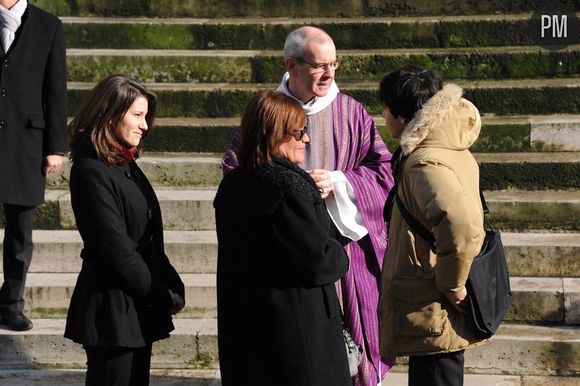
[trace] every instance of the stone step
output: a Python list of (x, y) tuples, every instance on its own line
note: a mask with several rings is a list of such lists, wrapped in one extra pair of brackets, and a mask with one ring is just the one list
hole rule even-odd
[[(555, 190), (570, 189), (577, 189), (580, 184), (578, 177), (580, 173), (580, 152), (534, 153), (520, 152), (516, 153), (478, 153), (474, 154), (480, 165), (481, 181), (484, 190), (518, 189), (527, 190), (538, 190), (551, 189)], [(218, 186), (223, 176), (220, 163), (223, 152), (217, 154), (181, 153), (165, 153), (145, 152), (138, 162), (152, 184), (159, 187), (194, 187), (205, 188)], [(68, 189), (68, 177), (70, 173), (70, 162), (65, 160), (65, 164), (58, 173), (51, 174), (47, 180), (47, 186), (51, 189)], [(229, 141), (224, 134), (223, 139)], [(575, 140), (570, 137), (570, 142)], [(391, 149), (395, 149), (394, 144)]]
[[(580, 83), (577, 78), (558, 78), (556, 79), (542, 79), (457, 81), (464, 89), (464, 96), (473, 102), (482, 113), (490, 113), (504, 115), (580, 114)], [(158, 117), (194, 117), (203, 118), (240, 116), (243, 112), (248, 100), (259, 91), (276, 89), (277, 84), (209, 83), (200, 84), (180, 83), (148, 83), (147, 87), (156, 92), (159, 98), (158, 107)], [(374, 81), (354, 83), (341, 82), (340, 75), (337, 79), (340, 89), (362, 102), (371, 114), (381, 114), (383, 107), (377, 96), (380, 77)], [(71, 82), (68, 86), (69, 113), (73, 116), (77, 114), (95, 83)], [(283, 71), (279, 72), (280, 79)]]
[[(67, 54), (68, 80), (74, 82), (95, 82), (112, 74), (121, 73), (144, 82), (167, 83), (214, 83), (218, 82), (241, 83), (274, 83), (280, 81), (280, 74), (286, 71), (282, 51), (198, 50), (106, 49), (68, 49)], [(448, 81), (456, 79), (508, 79), (558, 77), (572, 77), (580, 74), (580, 65), (575, 59), (580, 53), (580, 45), (557, 51), (548, 51), (538, 46), (425, 49), (407, 49), (339, 50), (341, 65), (338, 76), (342, 82), (378, 81), (387, 73), (409, 63), (436, 70)]]
[[(33, 230), (34, 254), (29, 271), (31, 273), (79, 273), (82, 262), (80, 252), (83, 247), (83, 243), (78, 230)], [(217, 260), (217, 238), (215, 230), (203, 231), (178, 231), (173, 230), (164, 232), (164, 242), (165, 250), (177, 272), (184, 273), (212, 274), (216, 272)], [(559, 244), (564, 250), (560, 256), (559, 262), (568, 261), (568, 247), (575, 251), (575, 239), (560, 235), (571, 242), (563, 241)], [(2, 241), (4, 237), (4, 229), (0, 229), (0, 251), (2, 247)], [(525, 256), (529, 254), (523, 245), (524, 250), (518, 252)], [(561, 272), (557, 274), (558, 276), (562, 276)], [(0, 272), (3, 268), (0, 264)], [(526, 265), (527, 261), (521, 264)]]
[[(491, 212), (490, 218), (495, 227), (504, 231), (576, 231), (580, 230), (580, 223), (578, 219), (580, 215), (580, 191), (571, 190), (568, 191), (487, 191), (486, 196)], [(166, 230), (215, 230), (213, 200), (216, 190), (167, 189), (157, 188), (156, 190), (160, 204)], [(70, 200), (70, 194), (66, 191), (47, 191), (46, 202), (36, 209), (35, 229), (75, 229), (75, 222)], [(0, 212), (0, 224), (4, 223)]]
[(121, 3), (108, 0), (92, 0), (91, 2), (64, 0), (33, 0), (37, 5), (59, 15), (79, 15), (122, 16), (177, 17), (189, 16), (196, 17), (286, 17), (310, 17), (314, 16), (335, 17), (352, 16), (449, 15), (469, 15), (485, 13), (528, 13), (535, 9), (536, 3), (525, 1), (502, 2), (501, 0), (491, 0), (483, 2), (472, 2), (468, 0), (458, 0), (451, 2), (445, 2), (394, 0), (386, 4), (380, 1), (340, 0), (329, 3), (325, 1), (297, 2), (288, 2), (280, 0), (271, 1), (265, 6), (263, 2), (256, 0), (249, 0), (242, 3), (234, 0), (221, 1), (217, 3), (191, 0), (182, 1), (152, 0), (125, 0)]
[[(65, 319), (33, 319), (35, 327), (31, 330), (23, 333), (0, 328), (0, 362), (3, 368), (85, 368), (86, 358), (82, 346), (63, 337), (65, 323)], [(152, 368), (163, 369), (206, 369), (217, 368), (217, 324), (215, 319), (177, 319), (174, 322), (176, 329), (170, 338), (154, 344), (154, 353), (152, 359)]]
[(312, 18), (288, 19), (287, 15), (283, 18), (243, 18), (212, 19), (162, 18), (62, 17), (68, 48), (75, 48), (211, 50), (273, 50), (282, 51), (284, 41), (289, 32), (303, 25), (315, 25), (327, 31), (332, 37), (338, 49), (430, 48), (438, 48), (535, 45), (529, 33), (529, 15), (508, 15), (496, 15), (416, 17)]
[[(558, 375), (575, 377), (580, 376), (580, 347), (579, 328), (566, 326), (538, 326), (505, 324), (500, 327), (496, 336), (487, 345), (466, 351), (466, 372), (473, 374), (490, 374), (538, 376)], [(86, 360), (82, 347), (62, 337), (64, 329), (64, 319), (36, 319), (34, 330), (19, 333), (7, 330), (0, 330), (0, 361), (4, 368), (83, 368)], [(176, 329), (169, 339), (154, 344), (152, 367), (168, 369), (217, 368), (217, 324), (215, 319), (175, 319)], [(401, 364), (405, 363), (404, 358), (400, 359)]]
[[(0, 370), (0, 386), (30, 386), (34, 385), (53, 386), (84, 386), (85, 376), (85, 369), (70, 370), (64, 369), (49, 370), (24, 369), (10, 370)], [(464, 386), (537, 386), (544, 385), (557, 386), (580, 386), (580, 377), (536, 376), (530, 376), (466, 374), (464, 380)], [(177, 370), (155, 369), (151, 371), (150, 382), (151, 386), (221, 386), (221, 381), (219, 370)], [(381, 386), (405, 386), (409, 383), (407, 374), (400, 371), (406, 371), (406, 366), (397, 366), (386, 376)]]
[[(503, 232), (502, 238), (511, 276), (548, 277), (571, 277), (580, 278), (580, 233), (515, 233)], [(78, 273), (81, 266), (80, 251), (83, 245), (78, 230), (34, 230), (33, 234), (34, 246), (34, 256), (29, 272), (34, 273)], [(165, 250), (178, 272), (208, 274), (215, 273), (217, 265), (217, 234), (213, 231), (164, 231)], [(5, 232), (0, 228), (0, 250)]]
[[(471, 152), (541, 152), (545, 151), (554, 152), (564, 151), (569, 152), (580, 152), (580, 115), (566, 115), (522, 116), (500, 117), (489, 114), (482, 117), (482, 130), (477, 141), (471, 148)], [(147, 151), (158, 152), (190, 152), (221, 153), (225, 152), (234, 131), (240, 124), (240, 116), (230, 118), (161, 118), (156, 121), (156, 128), (144, 139), (144, 146)], [(381, 116), (374, 115), (374, 119), (384, 140), (391, 150), (399, 144), (397, 140), (392, 139)]]
[[(27, 278), (27, 287), (25, 293), (25, 312), (35, 318), (60, 318), (65, 317), (68, 309), (78, 274), (74, 273), (28, 273)], [(196, 274), (180, 273), (181, 278), (185, 285), (186, 306), (179, 315), (180, 318), (208, 318), (216, 317), (216, 291), (215, 274)]]
[[(513, 276), (511, 280), (511, 287), (513, 294), (513, 304), (505, 318), (505, 321), (547, 324), (580, 324), (580, 278), (549, 278), (517, 277)], [(27, 277), (27, 287), (25, 293), (25, 313), (33, 318), (65, 318), (78, 273), (29, 273)], [(215, 274), (196, 274), (182, 273), (181, 277), (186, 287), (186, 306), (178, 317), (183, 318), (201, 318), (216, 317), (217, 311), (215, 281)]]
[[(570, 189), (577, 189), (580, 184), (578, 177), (580, 173), (580, 152), (563, 152), (561, 153), (476, 153), (475, 156), (480, 165), (481, 182), (483, 190), (503, 190), (507, 189), (540, 190), (551, 189), (555, 190)], [(146, 153), (140, 159), (139, 164), (153, 185), (160, 187), (193, 187), (204, 188), (218, 186), (223, 176), (220, 163), (222, 154), (154, 153)], [(70, 163), (65, 161), (63, 168), (57, 173), (50, 175), (47, 181), (47, 186), (51, 189), (68, 189), (68, 178), (70, 171)], [(50, 202), (44, 205), (50, 207)], [(56, 210), (51, 207), (49, 211)], [(39, 213), (40, 217), (46, 216)], [(2, 217), (0, 209), (0, 220)]]

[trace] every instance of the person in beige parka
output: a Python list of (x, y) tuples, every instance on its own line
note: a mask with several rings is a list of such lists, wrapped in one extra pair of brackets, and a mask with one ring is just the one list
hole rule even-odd
[(467, 293), (465, 285), (473, 258), (479, 253), (484, 239), (483, 211), (479, 195), (479, 169), (476, 161), (468, 149), (477, 139), (481, 126), (480, 116), (476, 107), (462, 96), (462, 88), (453, 84), (444, 85), (437, 72), (406, 66), (385, 76), (380, 85), (380, 98), (384, 106), (383, 116), (393, 137), (400, 139), (400, 146), (393, 156), (394, 173), (397, 184), (396, 193), (409, 213), (434, 234), (436, 240), (434, 251), (429, 243), (413, 232), (402, 216), (396, 201), (387, 208), (390, 218), (388, 238), (389, 244), (384, 260), (381, 280), (379, 308), (381, 353), (384, 357), (409, 355), (409, 385), (434, 386), (448, 386), (463, 385), (463, 354), (465, 348), (477, 346), (486, 341), (475, 338), (470, 315), (466, 312)]

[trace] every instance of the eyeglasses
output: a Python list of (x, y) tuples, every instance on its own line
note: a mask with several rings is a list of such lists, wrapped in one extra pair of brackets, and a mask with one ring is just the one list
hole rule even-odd
[(292, 135), (297, 141), (301, 141), (305, 134), (306, 136), (308, 129), (307, 127), (304, 127), (302, 130), (295, 132)]
[(295, 58), (296, 60), (300, 62), (308, 65), (313, 69), (313, 73), (321, 73), (325, 72), (329, 70), (336, 71), (340, 66), (340, 61), (336, 61), (328, 63), (314, 64), (308, 62), (301, 58)]

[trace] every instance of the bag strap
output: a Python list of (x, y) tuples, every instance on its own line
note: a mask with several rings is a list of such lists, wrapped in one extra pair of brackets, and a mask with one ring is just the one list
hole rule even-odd
[[(432, 250), (435, 252), (435, 238), (433, 234), (414, 217), (410, 213), (405, 206), (397, 193), (395, 193), (395, 200), (403, 217), (405, 221), (413, 231), (430, 244)], [(488, 218), (489, 209), (486, 202), (484, 197), (483, 192), (480, 187), (480, 197), (483, 209), (484, 217), (484, 229), (488, 229), (494, 231)]]
[(431, 249), (435, 252), (435, 238), (433, 234), (425, 227), (414, 217), (410, 213), (406, 208), (398, 194), (396, 194), (395, 198), (400, 211), (403, 217), (411, 229), (431, 245)]

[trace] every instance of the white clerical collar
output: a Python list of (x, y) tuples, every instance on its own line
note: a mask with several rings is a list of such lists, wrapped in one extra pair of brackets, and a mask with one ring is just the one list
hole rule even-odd
[(315, 97), (306, 103), (304, 103), (293, 95), (292, 95), (287, 86), (289, 78), (289, 74), (290, 73), (286, 72), (283, 77), (281, 83), (276, 90), (285, 94), (289, 96), (298, 101), (303, 108), (307, 115), (312, 115), (317, 113), (323, 110), (331, 104), (339, 93), (339, 90), (334, 80), (333, 80), (331, 85), (326, 96), (322, 97)]

